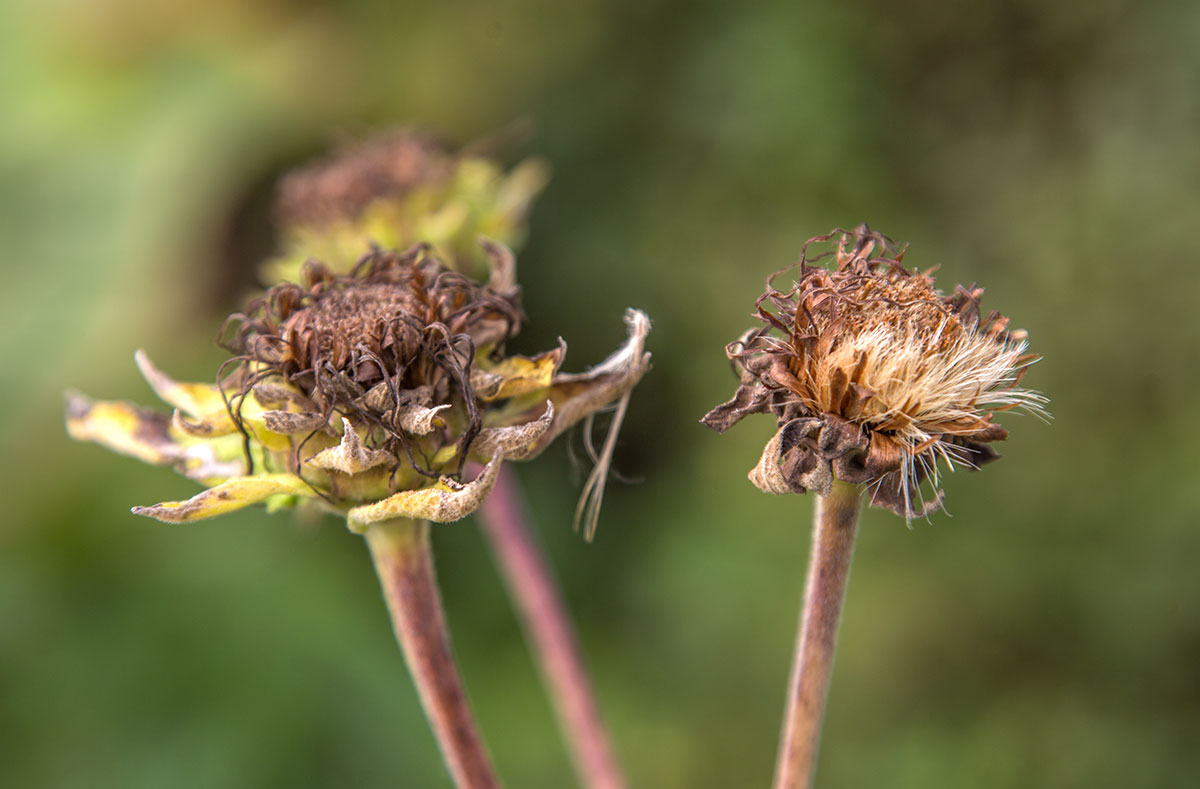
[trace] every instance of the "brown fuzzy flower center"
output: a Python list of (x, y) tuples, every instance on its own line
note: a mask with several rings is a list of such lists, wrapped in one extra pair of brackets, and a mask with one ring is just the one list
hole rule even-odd
[(306, 308), (291, 315), (284, 324), (281, 334), (289, 349), (281, 361), (284, 374), (293, 375), (326, 367), (345, 372), (360, 385), (370, 386), (382, 379), (385, 366), (391, 375), (413, 363), (420, 350), (420, 337), (426, 327), (438, 320), (437, 310), (422, 302), (411, 290), (395, 283), (356, 283), (342, 289), (329, 291)]
[(349, 275), (336, 275), (315, 262), (306, 266), (303, 285), (283, 282), (249, 305), (247, 312), (231, 316), (227, 324), (236, 330), (225, 345), (234, 355), (235, 372), (222, 384), (233, 402), (243, 403), (247, 394), (262, 382), (277, 378), (299, 389), (327, 419), (335, 411), (378, 429), (384, 437), (380, 445), (396, 455), (406, 447), (400, 421), (401, 408), (414, 399), (433, 404), (459, 406), (463, 428), (459, 443), (462, 458), (482, 423), (470, 375), (478, 349), (496, 347), (517, 332), (522, 317), (516, 289), (499, 292), (446, 268), (420, 244), (404, 254), (376, 251), (366, 256)]

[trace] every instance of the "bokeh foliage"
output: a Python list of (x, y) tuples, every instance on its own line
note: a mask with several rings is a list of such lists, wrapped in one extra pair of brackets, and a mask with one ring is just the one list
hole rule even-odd
[[(1200, 592), (1196, 392), (1200, 390), (1200, 275), (1193, 238), (1200, 207), (1200, 7), (1186, 2), (955, 2), (569, 3), (56, 0), (0, 4), (0, 238), (4, 280), (0, 293), (0, 452), (6, 509), (0, 528), (0, 785), (76, 787), (440, 786), (446, 781), (391, 634), (364, 548), (338, 524), (251, 512), (175, 529), (128, 516), (128, 506), (191, 495), (191, 482), (67, 440), (61, 428), (61, 390), (152, 402), (130, 359), (140, 345), (178, 378), (206, 380), (222, 358), (212, 341), (220, 317), (249, 292), (255, 263), (273, 251), (268, 203), (273, 179), (339, 134), (417, 120), (468, 140), (529, 116), (540, 131), (529, 146), (555, 165), (518, 266), (531, 323), (512, 350), (529, 353), (566, 337), (570, 369), (598, 361), (621, 337), (625, 305), (650, 312), (655, 367), (634, 395), (616, 465), (640, 483), (611, 487), (596, 544), (587, 547), (568, 529), (580, 479), (564, 446), (519, 471), (543, 538), (565, 586), (619, 750), (637, 787), (764, 786), (770, 774), (807, 549), (808, 500), (762, 496), (743, 478), (772, 429), (768, 419), (718, 438), (695, 421), (732, 388), (721, 346), (745, 328), (764, 275), (793, 259), (806, 236), (862, 221), (912, 244), (906, 263), (941, 266), (940, 278), (987, 285), (984, 305), (1003, 308), (1045, 356), (1026, 381), (1052, 396), (1053, 426), (1010, 416), (1003, 463), (947, 480), (949, 516), (913, 524), (871, 511), (859, 542), (819, 775), (823, 787), (1185, 786), (1200, 770)], [(480, 537), (470, 522), (436, 530), (435, 549), (459, 656), (486, 735), (510, 786), (559, 787), (572, 779), (539, 686)]]

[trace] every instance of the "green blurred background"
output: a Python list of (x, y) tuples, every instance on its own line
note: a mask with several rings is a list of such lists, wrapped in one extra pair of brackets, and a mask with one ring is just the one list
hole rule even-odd
[[(73, 385), (99, 397), (155, 401), (131, 362), (139, 346), (177, 377), (208, 380), (223, 357), (212, 342), (220, 318), (245, 296), (254, 264), (273, 249), (268, 206), (274, 178), (340, 135), (418, 121), (467, 141), (526, 116), (539, 128), (526, 152), (546, 155), (556, 175), (535, 209), (519, 269), (531, 323), (513, 349), (532, 353), (567, 338), (569, 370), (595, 363), (622, 340), (621, 311), (630, 304), (652, 314), (655, 368), (635, 393), (616, 463), (637, 484), (612, 484), (593, 546), (569, 530), (583, 474), (565, 441), (518, 473), (566, 591), (619, 752), (636, 787), (754, 787), (769, 783), (807, 551), (810, 499), (764, 497), (744, 478), (774, 426), (763, 416), (719, 437), (696, 423), (735, 384), (721, 347), (745, 328), (765, 274), (794, 259), (807, 236), (863, 221), (910, 244), (910, 265), (940, 265), (943, 283), (978, 281), (1045, 357), (1026, 380), (1052, 397), (1053, 425), (1013, 415), (1003, 463), (947, 480), (949, 513), (912, 525), (881, 511), (867, 514), (850, 589), (818, 780), (822, 787), (1182, 787), (1200, 773), (1200, 525), (1196, 234), (1200, 208), (1200, 6), (1187, 2), (814, 2), (350, 3), (156, 0), (0, 3), (0, 371), (0, 480), (0, 785), (15, 787), (434, 787), (448, 784), (397, 650), (363, 545), (336, 522), (306, 523), (253, 510), (182, 529), (131, 517), (128, 506), (190, 496), (192, 482), (64, 437), (60, 392)], [(435, 549), (458, 654), (490, 747), (510, 787), (569, 787), (574, 781), (525, 647), (477, 529), (467, 522), (436, 529)]]

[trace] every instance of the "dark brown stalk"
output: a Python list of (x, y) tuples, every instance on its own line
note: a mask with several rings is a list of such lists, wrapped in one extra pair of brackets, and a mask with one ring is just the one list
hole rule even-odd
[(823, 718), (832, 672), (838, 627), (845, 595), (861, 507), (861, 487), (835, 480), (830, 496), (817, 498), (812, 550), (809, 565), (797, 644), (789, 686), (787, 707), (777, 761), (774, 785), (776, 789), (799, 789), (812, 786)]
[(528, 520), (514, 478), (503, 468), (494, 489), (479, 511), (479, 521), (488, 539), (542, 676), (582, 784), (589, 789), (622, 789), (625, 784), (597, 708), (592, 690), (559, 588), (527, 524)]
[(406, 520), (394, 520), (371, 525), (365, 534), (393, 622), (395, 632), (406, 659), (423, 706), (450, 773), (459, 789), (489, 789), (500, 785), (470, 709), (453, 655), (436, 581), (429, 542), (429, 523)]

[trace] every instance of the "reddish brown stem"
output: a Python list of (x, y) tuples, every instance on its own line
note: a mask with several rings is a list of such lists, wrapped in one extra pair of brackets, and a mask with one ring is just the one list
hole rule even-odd
[(787, 708), (776, 767), (775, 789), (798, 789), (812, 786), (823, 718), (832, 673), (837, 634), (849, 573), (861, 507), (861, 488), (835, 480), (830, 496), (817, 498), (812, 550), (808, 570), (800, 627), (789, 686)]
[(479, 520), (488, 539), (545, 683), (581, 782), (590, 789), (621, 789), (625, 784), (600, 716), (576, 640), (558, 587), (541, 551), (527, 525), (528, 520), (514, 480), (504, 468), (494, 489), (479, 511)]
[(463, 789), (487, 789), (500, 786), (471, 712), (453, 655), (436, 581), (429, 542), (429, 524), (422, 522), (395, 520), (371, 525), (365, 534), (393, 622), (395, 633), (406, 659), (423, 706), (447, 766), (457, 786)]

